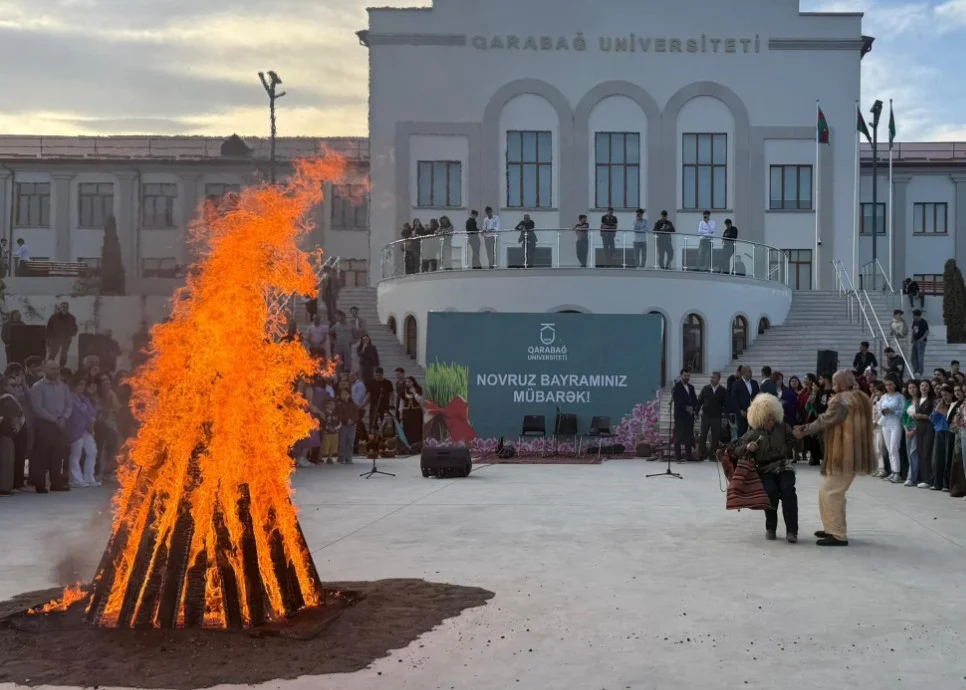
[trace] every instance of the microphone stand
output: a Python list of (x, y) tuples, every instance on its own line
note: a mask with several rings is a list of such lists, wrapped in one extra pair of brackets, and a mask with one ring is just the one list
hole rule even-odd
[(671, 415), (671, 432), (667, 442), (664, 447), (663, 451), (667, 459), (667, 468), (665, 472), (651, 474), (647, 474), (645, 478), (662, 477), (670, 477), (683, 479), (682, 475), (671, 470), (672, 452), (671, 446), (676, 429), (676, 423), (673, 412), (673, 406), (674, 402), (673, 397), (669, 404), (669, 411)]

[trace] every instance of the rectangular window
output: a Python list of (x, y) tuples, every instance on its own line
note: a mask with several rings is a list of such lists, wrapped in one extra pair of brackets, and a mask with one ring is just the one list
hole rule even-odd
[(177, 277), (178, 269), (176, 258), (143, 258), (141, 261), (141, 273), (142, 277), (147, 277), (172, 278)]
[(795, 290), (812, 290), (812, 284), (813, 269), (812, 262), (812, 250), (808, 249), (798, 249), (794, 250), (783, 250), (789, 259), (789, 278), (791, 286)]
[(368, 191), (365, 185), (333, 185), (332, 192), (331, 219), (333, 228), (342, 229), (363, 230), (368, 227), (368, 218), (369, 198)]
[[(860, 215), (861, 219), (860, 234), (866, 234), (871, 235), (873, 226), (872, 203), (860, 203)], [(883, 201), (876, 204), (876, 214), (875, 222), (876, 234), (886, 234), (886, 229), (885, 225), (886, 217), (886, 205)]]
[(239, 194), (242, 187), (238, 184), (224, 183), (207, 183), (205, 186), (205, 196), (207, 200), (217, 203), (228, 194)]
[(175, 227), (175, 220), (174, 213), (177, 196), (177, 185), (172, 183), (147, 183), (142, 185), (142, 227), (150, 229), (166, 229)]
[(15, 223), (16, 227), (50, 227), (50, 183), (17, 183), (16, 188)]
[(114, 210), (113, 183), (80, 183), (78, 187), (79, 210), (78, 225), (83, 228), (104, 228), (106, 219), (113, 216)]
[(507, 131), (506, 136), (507, 143), (506, 156), (507, 208), (552, 208), (552, 133), (548, 131)]
[(462, 167), (460, 161), (418, 161), (417, 166), (417, 203), (418, 207), (443, 208), (458, 207), (462, 206), (461, 194), (462, 176)]
[(914, 222), (913, 233), (917, 235), (922, 235), (947, 234), (947, 203), (929, 203), (914, 203)]
[(595, 204), (597, 208), (636, 209), (640, 204), (640, 133), (623, 133), (597, 132), (595, 141), (596, 181)]
[(770, 194), (769, 209), (774, 210), (805, 209), (812, 209), (812, 165), (771, 165), (770, 170)]
[(722, 210), (727, 208), (727, 134), (684, 134), (682, 143), (683, 159), (682, 209), (696, 210), (713, 209)]

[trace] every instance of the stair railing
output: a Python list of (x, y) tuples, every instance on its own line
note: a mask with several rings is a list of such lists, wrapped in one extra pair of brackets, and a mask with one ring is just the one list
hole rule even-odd
[(877, 357), (881, 358), (882, 345), (878, 335), (872, 325), (872, 320), (869, 316), (861, 298), (857, 292), (842, 262), (837, 259), (831, 262), (835, 270), (836, 289), (839, 295), (846, 298), (849, 323), (858, 323), (864, 330), (868, 330), (870, 338), (876, 343)]
[[(907, 373), (912, 371), (911, 365), (905, 355), (900, 342), (897, 338), (893, 337), (891, 341), (883, 327), (870, 298), (866, 290), (862, 288), (860, 299), (864, 298), (873, 317), (878, 331), (878, 336), (881, 337), (881, 342), (886, 344), (886, 346), (893, 345), (895, 350), (905, 364)], [(884, 367), (884, 353), (880, 352), (877, 356), (879, 362)]]

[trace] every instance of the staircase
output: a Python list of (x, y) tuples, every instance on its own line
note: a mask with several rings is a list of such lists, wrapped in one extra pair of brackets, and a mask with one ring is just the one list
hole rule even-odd
[[(352, 306), (358, 307), (360, 316), (365, 320), (370, 337), (379, 354), (380, 362), (388, 378), (394, 378), (393, 374), (394, 368), (401, 367), (410, 375), (414, 375), (421, 385), (424, 381), (425, 372), (415, 359), (406, 354), (404, 347), (386, 325), (380, 322), (377, 310), (377, 295), (376, 288), (365, 286), (361, 287), (345, 287), (340, 291), (337, 306), (348, 315)], [(324, 310), (324, 306), (320, 304), (320, 309)]]

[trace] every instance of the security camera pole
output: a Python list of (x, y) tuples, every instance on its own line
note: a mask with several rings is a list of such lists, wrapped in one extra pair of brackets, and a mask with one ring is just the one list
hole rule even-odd
[(276, 119), (275, 104), (276, 100), (286, 95), (286, 92), (277, 93), (275, 88), (283, 82), (274, 71), (269, 71), (267, 75), (263, 72), (259, 72), (258, 75), (265, 90), (269, 97), (270, 107), (271, 134), (270, 139), (270, 180), (273, 185), (276, 181)]

